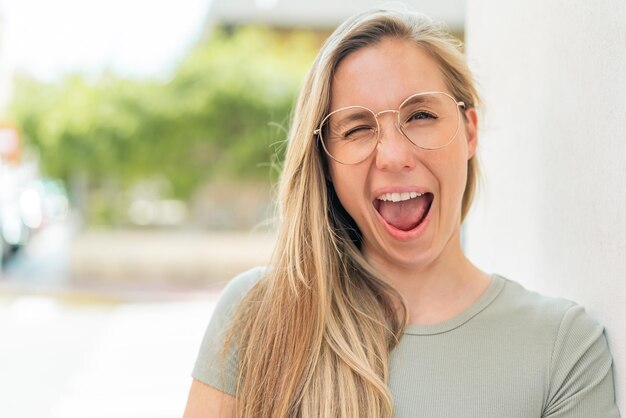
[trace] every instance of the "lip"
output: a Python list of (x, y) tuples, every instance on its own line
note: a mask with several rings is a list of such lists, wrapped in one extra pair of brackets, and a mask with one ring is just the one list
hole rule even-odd
[[(378, 219), (384, 226), (388, 233), (394, 238), (401, 241), (409, 241), (420, 237), (424, 232), (428, 226), (430, 219), (435, 197), (434, 193), (422, 187), (386, 187), (377, 189), (374, 191), (373, 195), (376, 196), (372, 202), (373, 209)], [(388, 224), (378, 211), (376, 201), (379, 196), (388, 193), (404, 193), (407, 192), (416, 192), (422, 194), (430, 193), (433, 197), (425, 217), (416, 228), (406, 231), (398, 229)]]

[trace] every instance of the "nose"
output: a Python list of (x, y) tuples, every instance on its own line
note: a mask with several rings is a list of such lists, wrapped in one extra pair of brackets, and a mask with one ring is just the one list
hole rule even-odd
[(390, 171), (400, 171), (410, 169), (414, 167), (416, 163), (416, 152), (415, 148), (400, 130), (397, 124), (397, 114), (387, 116), (386, 121), (379, 120), (379, 140), (376, 149), (375, 163), (378, 169)]

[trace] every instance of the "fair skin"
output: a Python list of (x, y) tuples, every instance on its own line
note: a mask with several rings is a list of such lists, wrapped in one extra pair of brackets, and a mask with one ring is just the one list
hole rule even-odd
[(184, 414), (184, 418), (235, 418), (235, 414), (236, 398), (220, 391), (204, 383), (194, 379), (191, 386), (186, 407)]
[[(358, 225), (363, 236), (363, 252), (370, 263), (382, 273), (382, 277), (398, 290), (408, 306), (410, 322), (423, 324), (440, 322), (449, 319), (468, 307), (482, 294), (490, 282), (489, 277), (472, 265), (462, 252), (460, 241), (461, 203), (467, 176), (467, 161), (474, 155), (477, 144), (477, 117), (474, 109), (462, 110), (465, 114), (460, 130), (452, 143), (439, 150), (423, 150), (411, 144), (394, 126), (394, 114), (385, 114), (380, 117), (381, 139), (374, 153), (362, 163), (346, 165), (329, 160), (330, 177), (341, 203)], [(403, 40), (387, 39), (376, 45), (356, 51), (344, 59), (336, 71), (332, 90), (331, 111), (353, 105), (365, 106), (376, 113), (389, 109), (397, 109), (398, 105), (410, 95), (421, 92), (439, 91), (451, 94), (445, 83), (437, 62), (420, 47)], [(432, 193), (433, 199), (423, 226), (407, 233), (396, 230), (386, 225), (373, 203), (383, 193), (410, 191)]]
[[(371, 156), (363, 162), (353, 165), (343, 165), (330, 160), (329, 175), (342, 204), (358, 225), (363, 235), (363, 250), (367, 259), (404, 298), (408, 308), (410, 322), (425, 324), (441, 322), (451, 318), (473, 304), (489, 285), (490, 278), (474, 266), (463, 254), (460, 243), (461, 203), (467, 175), (467, 161), (474, 155), (477, 144), (477, 116), (473, 108), (465, 112), (462, 126), (453, 142), (445, 148), (427, 151), (415, 147), (394, 127), (392, 114), (383, 115), (380, 120), (383, 139)], [(339, 66), (333, 81), (331, 111), (351, 105), (365, 106), (376, 112), (389, 109), (396, 109), (403, 100), (414, 93), (436, 91), (450, 93), (445, 84), (437, 63), (420, 48), (405, 41), (387, 39), (374, 46), (364, 48), (349, 55)], [(433, 201), (423, 228), (418, 233), (394, 234), (383, 224), (372, 202), (380, 192), (408, 191), (414, 189), (432, 193)], [(212, 417), (235, 418), (235, 398), (194, 379), (184, 417), (189, 418)]]

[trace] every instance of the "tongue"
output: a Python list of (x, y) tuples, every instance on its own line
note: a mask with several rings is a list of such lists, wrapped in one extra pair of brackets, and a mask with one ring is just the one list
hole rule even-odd
[(416, 227), (422, 219), (427, 209), (427, 199), (423, 197), (417, 197), (402, 202), (380, 201), (378, 211), (387, 223), (400, 230), (407, 231)]

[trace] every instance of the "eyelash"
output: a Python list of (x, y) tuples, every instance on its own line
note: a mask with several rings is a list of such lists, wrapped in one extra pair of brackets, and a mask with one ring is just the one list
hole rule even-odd
[[(420, 116), (424, 115), (428, 116), (428, 118), (436, 119), (438, 118), (437, 115), (434, 114), (426, 111), (421, 111), (411, 114), (410, 116), (407, 120), (407, 121), (414, 120), (415, 115), (416, 116)], [(424, 119), (420, 117), (419, 119)]]
[(359, 131), (364, 129), (367, 130), (371, 130), (375, 129), (371, 127), (366, 125), (362, 125), (364, 126), (359, 126), (351, 129), (343, 134), (343, 137), (346, 138)]

